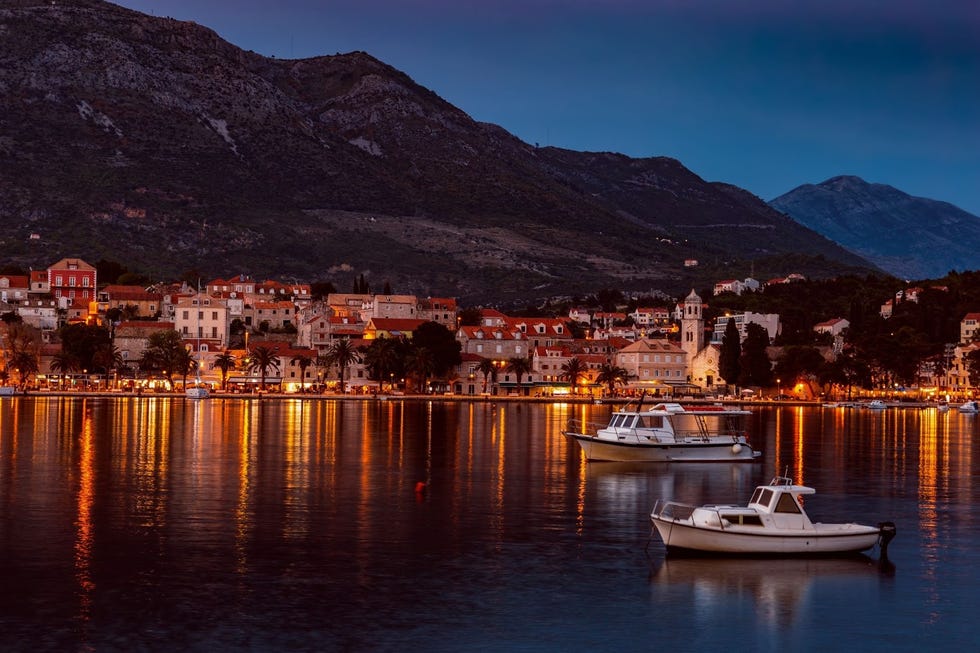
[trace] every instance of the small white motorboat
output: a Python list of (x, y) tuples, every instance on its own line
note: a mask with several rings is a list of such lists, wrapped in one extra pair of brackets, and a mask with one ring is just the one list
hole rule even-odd
[(868, 550), (880, 543), (883, 557), (887, 546), (896, 533), (893, 522), (883, 522), (875, 526), (852, 523), (832, 524), (813, 523), (803, 508), (803, 496), (816, 494), (813, 488), (795, 484), (790, 478), (776, 476), (768, 485), (758, 486), (747, 506), (721, 505), (706, 505), (698, 507), (658, 499), (651, 514), (651, 520), (668, 550), (718, 554), (793, 555), (820, 555), (852, 553)]
[(980, 412), (980, 402), (974, 400), (970, 400), (962, 404), (958, 408), (959, 412), (963, 413), (967, 413), (974, 414)]
[(607, 425), (586, 424), (574, 419), (569, 420), (565, 434), (577, 441), (589, 461), (635, 462), (723, 462), (752, 461), (762, 456), (748, 442), (742, 422), (752, 411), (719, 405), (686, 406), (676, 403), (659, 403), (647, 408), (642, 408), (642, 397), (639, 405), (626, 407), (612, 414)]
[(866, 404), (866, 408), (873, 410), (883, 410), (888, 408), (888, 405), (884, 401), (880, 400), (872, 400)]

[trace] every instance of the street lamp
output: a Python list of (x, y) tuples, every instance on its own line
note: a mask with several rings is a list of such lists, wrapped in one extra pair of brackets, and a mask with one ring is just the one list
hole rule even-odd
[(781, 399), (781, 381), (778, 377), (777, 380), (777, 399)]

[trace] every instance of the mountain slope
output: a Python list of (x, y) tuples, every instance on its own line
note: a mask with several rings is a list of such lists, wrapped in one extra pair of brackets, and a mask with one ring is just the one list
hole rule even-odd
[(240, 50), (200, 25), (140, 14), (99, 0), (74, 0), (70, 3), (3, 0), (0, 4), (0, 220), (4, 230), (0, 259), (39, 267), (66, 255), (117, 260), (132, 268), (166, 277), (194, 267), (206, 276), (242, 273), (331, 280), (341, 289), (361, 273), (378, 285), (388, 279), (399, 292), (455, 296), (471, 301), (580, 293), (606, 287), (682, 290), (698, 280), (682, 264), (688, 257), (730, 262), (753, 260), (762, 271), (767, 257), (791, 258), (797, 271), (817, 275), (870, 267), (867, 262), (786, 218), (741, 189), (706, 182), (674, 160), (534, 148), (496, 126), (476, 121), (392, 67), (360, 52), (302, 60), (277, 60)]
[(771, 201), (770, 205), (783, 212), (807, 227), (844, 246), (894, 275), (909, 279), (939, 278), (954, 270), (980, 270), (980, 218), (945, 202), (911, 196), (889, 185), (869, 183), (855, 176), (838, 176), (816, 185), (803, 185)]

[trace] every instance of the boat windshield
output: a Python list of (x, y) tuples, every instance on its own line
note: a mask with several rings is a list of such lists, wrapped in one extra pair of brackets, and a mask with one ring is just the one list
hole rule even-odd
[(664, 419), (663, 416), (645, 415), (640, 417), (640, 426), (644, 428), (663, 428)]
[(775, 508), (775, 512), (782, 513), (788, 513), (799, 514), (801, 511), (797, 502), (789, 492), (783, 492), (780, 497)]
[(637, 417), (634, 415), (630, 415), (615, 415), (611, 421), (610, 426), (614, 428), (632, 428), (635, 424)]

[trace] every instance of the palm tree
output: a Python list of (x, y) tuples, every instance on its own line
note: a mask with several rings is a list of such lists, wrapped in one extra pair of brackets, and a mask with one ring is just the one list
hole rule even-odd
[(173, 387), (173, 373), (183, 374), (186, 379), (186, 373), (192, 359), (178, 332), (169, 330), (152, 333), (148, 339), (148, 345), (144, 351), (140, 364), (141, 369), (162, 371), (171, 390)]
[(496, 383), (497, 372), (497, 368), (492, 359), (482, 358), (477, 368), (479, 372), (483, 374), (484, 378), (483, 385), (483, 392), (487, 393), (488, 380), (492, 378), (493, 383)]
[(356, 348), (349, 339), (341, 339), (333, 342), (329, 348), (325, 358), (328, 365), (336, 365), (339, 370), (339, 380), (342, 393), (346, 393), (346, 387), (345, 383), (346, 369), (351, 365), (361, 361), (361, 357)]
[(221, 371), (221, 386), (222, 390), (226, 389), (227, 378), (229, 370), (234, 369), (236, 362), (236, 357), (227, 350), (226, 350), (214, 358), (214, 366)]
[(314, 360), (312, 357), (306, 354), (297, 354), (290, 360), (290, 364), (295, 364), (299, 366), (301, 374), (301, 392), (305, 392), (305, 383), (306, 369), (313, 364)]
[(126, 364), (121, 353), (117, 347), (113, 346), (109, 341), (100, 345), (93, 354), (92, 361), (94, 366), (103, 370), (106, 376), (108, 386), (108, 377), (110, 372)]
[(426, 347), (413, 347), (408, 356), (407, 362), (407, 367), (415, 374), (418, 380), (418, 386), (419, 392), (425, 392), (427, 388), (427, 379), (433, 372), (435, 364), (433, 355), (430, 349)]
[(192, 372), (198, 368), (199, 362), (191, 353), (189, 349), (183, 347), (175, 352), (172, 364), (173, 371), (181, 376), (183, 388), (187, 388), (187, 376)]
[(518, 396), (523, 394), (522, 384), (521, 386), (523, 376), (531, 371), (532, 367), (532, 363), (530, 357), (512, 357), (508, 361), (506, 369), (515, 374), (517, 384)]
[(608, 362), (600, 367), (596, 380), (599, 383), (607, 385), (609, 395), (614, 395), (616, 384), (624, 385), (628, 382), (629, 372), (624, 368), (613, 365)]
[(271, 369), (278, 372), (280, 368), (279, 360), (275, 351), (271, 348), (263, 345), (255, 348), (250, 354), (248, 369), (251, 372), (257, 370), (260, 372), (262, 390), (265, 390), (267, 372)]
[(577, 386), (581, 377), (586, 374), (586, 365), (580, 358), (574, 357), (563, 364), (561, 370), (560, 379), (570, 382), (572, 394), (576, 394)]
[(384, 338), (379, 338), (372, 341), (370, 345), (363, 351), (363, 360), (368, 367), (372, 378), (382, 383), (385, 378), (392, 379), (396, 371), (400, 369), (401, 362), (398, 342), (394, 339)]
[(68, 352), (61, 350), (52, 356), (50, 363), (50, 367), (51, 371), (66, 375), (70, 374), (78, 369), (78, 361), (75, 356)]
[(9, 364), (18, 372), (21, 390), (25, 390), (32, 374), (37, 374), (39, 367), (37, 356), (32, 352), (25, 350), (21, 350), (12, 355)]

